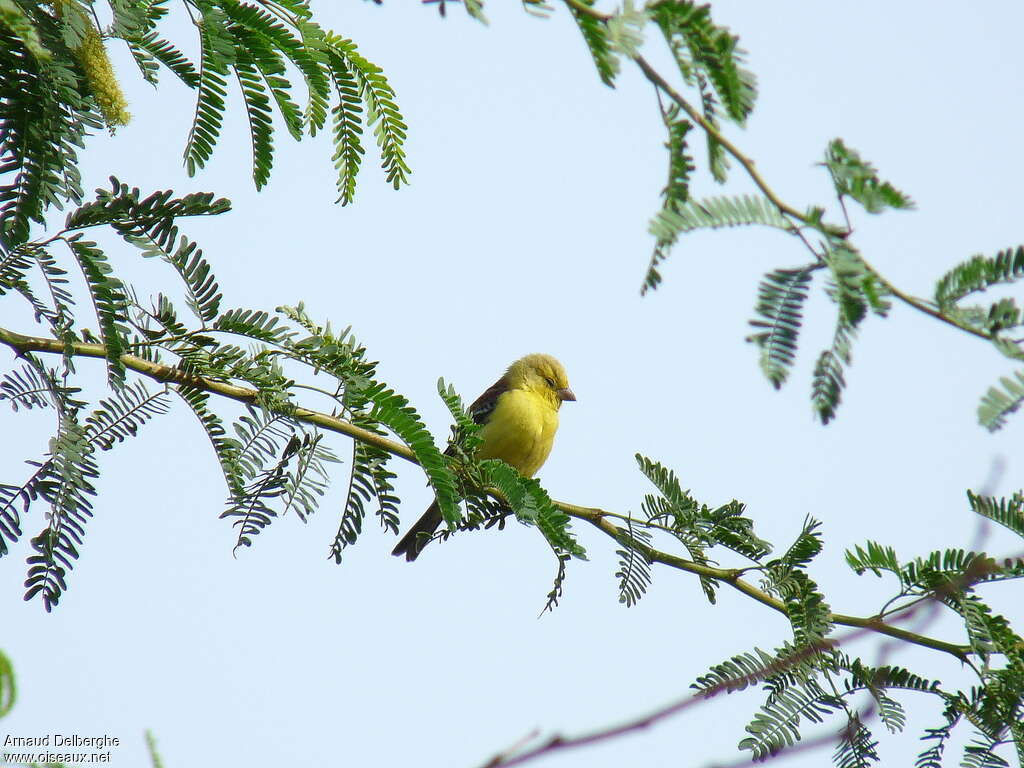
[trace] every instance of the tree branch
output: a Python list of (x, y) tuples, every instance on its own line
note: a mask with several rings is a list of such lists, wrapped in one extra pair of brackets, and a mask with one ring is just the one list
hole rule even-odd
[[(698, 563), (653, 548), (628, 537), (625, 531), (610, 521), (608, 513), (602, 510), (555, 501), (555, 505), (568, 515), (590, 523), (615, 540), (642, 552), (650, 561), (725, 583), (742, 593), (784, 615), (788, 615), (784, 603), (741, 578), (744, 569), (724, 569)], [(125, 367), (159, 382), (180, 384), (212, 393), (247, 404), (258, 404), (259, 394), (257, 390), (188, 373), (172, 366), (154, 362), (125, 353), (120, 358)], [(361, 428), (335, 416), (297, 406), (286, 415), (296, 420), (353, 438), (416, 464), (414, 453), (404, 445)], [(963, 661), (972, 652), (969, 646), (950, 643), (918, 634), (887, 623), (877, 616), (865, 618), (832, 613), (830, 620), (835, 624), (859, 628), (952, 655)], [(66, 345), (61, 340), (23, 335), (0, 327), (0, 341), (20, 355), (35, 352), (105, 359), (106, 351), (102, 344), (79, 342)]]
[[(723, 569), (697, 563), (656, 549), (628, 536), (626, 532), (608, 520), (605, 512), (599, 509), (581, 507), (563, 502), (556, 502), (559, 508), (571, 516), (589, 522), (612, 538), (644, 554), (649, 560), (727, 584), (744, 594), (784, 615), (789, 615), (783, 602), (741, 578), (743, 569)], [(918, 634), (884, 622), (878, 617), (861, 617), (832, 613), (829, 620), (835, 624), (863, 629), (950, 654), (962, 661), (972, 652), (970, 646), (950, 643)]]
[[(238, 386), (227, 382), (194, 375), (175, 367), (146, 360), (130, 354), (124, 354), (119, 358), (125, 367), (161, 383), (174, 383), (209, 392), (250, 405), (258, 404), (259, 392), (250, 388)], [(417, 463), (413, 452), (403, 444), (393, 441), (326, 413), (298, 407), (288, 414), (297, 420), (351, 437), (413, 463)], [(38, 352), (105, 359), (107, 355), (103, 344), (79, 342), (66, 345), (60, 340), (23, 335), (0, 327), (0, 342), (13, 349), (20, 356), (30, 352)]]

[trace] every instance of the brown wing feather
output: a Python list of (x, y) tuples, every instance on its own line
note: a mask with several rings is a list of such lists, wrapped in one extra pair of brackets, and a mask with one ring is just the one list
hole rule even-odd
[(507, 376), (503, 376), (481, 394), (470, 406), (468, 410), (475, 423), (480, 424), (484, 424), (488, 421), (496, 406), (498, 398), (509, 389)]

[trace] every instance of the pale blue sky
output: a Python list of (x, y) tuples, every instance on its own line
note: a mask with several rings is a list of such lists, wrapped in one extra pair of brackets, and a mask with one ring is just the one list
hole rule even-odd
[[(248, 140), (236, 109), (209, 170), (189, 181), (179, 163), (193, 98), (166, 73), (159, 93), (139, 82), (124, 56), (117, 59), (136, 119), (113, 138), (97, 137), (84, 155), (87, 187), (102, 185), (110, 172), (143, 189), (212, 190), (235, 201), (233, 214), (183, 225), (215, 265), (227, 306), (271, 308), (304, 300), (313, 316), (355, 329), (389, 384), (408, 396), (442, 441), (449, 423), (434, 383), (442, 375), (471, 400), (521, 354), (543, 350), (563, 359), (579, 400), (563, 409), (562, 430), (541, 479), (555, 498), (626, 513), (650, 490), (631, 458), (637, 450), (664, 463), (704, 502), (745, 501), (763, 537), (786, 547), (808, 513), (823, 521), (826, 548), (811, 570), (839, 612), (864, 615), (878, 608), (890, 585), (849, 572), (842, 551), (870, 537), (892, 545), (905, 559), (939, 547), (968, 546), (976, 530), (963, 491), (983, 484), (996, 457), (1006, 460), (999, 492), (1021, 488), (1021, 418), (993, 437), (975, 423), (977, 398), (1010, 367), (984, 344), (897, 306), (888, 320), (867, 319), (837, 421), (824, 429), (811, 417), (809, 371), (832, 332), (833, 308), (819, 293), (812, 299), (796, 372), (779, 394), (762, 377), (746, 335), (761, 274), (806, 260), (796, 245), (774, 231), (727, 231), (686, 237), (665, 267), (663, 287), (642, 300), (638, 291), (652, 244), (645, 228), (665, 179), (664, 138), (651, 87), (627, 66), (615, 91), (603, 87), (565, 10), (539, 21), (510, 4), (492, 3), (490, 28), (411, 3), (317, 3), (321, 23), (352, 39), (389, 75), (408, 123), (412, 186), (394, 193), (368, 159), (354, 206), (337, 208), (326, 140), (293, 145), (282, 133), (272, 184), (257, 195), (248, 179)], [(577, 524), (591, 560), (571, 563), (561, 608), (537, 620), (555, 567), (539, 533), (515, 524), (431, 548), (413, 566), (389, 556), (393, 541), (370, 524), (340, 568), (325, 558), (338, 521), (347, 463), (336, 468), (336, 488), (310, 523), (280, 519), (234, 560), (232, 528), (221, 519), (224, 483), (196, 422), (179, 406), (129, 444), (101, 457), (100, 498), (68, 590), (52, 615), (21, 599), (27, 542), (0, 563), (0, 644), (17, 665), (21, 699), (0, 733), (72, 732), (118, 736), (114, 765), (140, 765), (145, 727), (156, 732), (167, 767), (218, 765), (476, 766), (536, 728), (572, 734), (636, 715), (680, 696), (707, 667), (756, 644), (771, 649), (791, 636), (784, 618), (726, 589), (710, 607), (693, 577), (657, 568), (651, 592), (632, 610), (616, 603), (614, 543)], [(829, 139), (840, 135), (917, 201), (917, 212), (857, 217), (855, 241), (870, 262), (902, 288), (928, 296), (936, 277), (959, 260), (1021, 243), (1022, 6), (1018, 3), (745, 3), (715, 2), (715, 18), (738, 32), (760, 81), (761, 99), (746, 131), (729, 130), (781, 196), (798, 207), (829, 202), (827, 176), (816, 166)], [(740, 758), (735, 747), (762, 694), (726, 697), (635, 737), (540, 761), (537, 766), (701, 766)], [(13, 483), (45, 448), (52, 416), (1, 412), (3, 481)], [(922, 729), (941, 722), (935, 705), (904, 698), (913, 713), (903, 737), (883, 740), (884, 765), (910, 764)], [(121, 248), (111, 256), (143, 294), (170, 288), (170, 272)], [(406, 525), (430, 502), (420, 471), (395, 462)], [(933, 654), (902, 651), (893, 660), (927, 676), (957, 680), (957, 664)], [(1024, 613), (1007, 585), (991, 591), (993, 603), (1020, 626)], [(0, 324), (31, 333), (30, 317), (4, 302)], [(994, 555), (1012, 552), (1014, 540), (993, 530), (987, 544)], [(827, 755), (794, 758), (789, 765), (821, 765)], [(954, 622), (929, 631), (958, 639)], [(43, 523), (37, 508), (25, 525), (33, 534)], [(697, 195), (718, 193), (703, 175)], [(737, 173), (730, 192), (751, 188)], [(874, 640), (855, 645), (873, 659)], [(666, 63), (652, 40), (651, 60)]]

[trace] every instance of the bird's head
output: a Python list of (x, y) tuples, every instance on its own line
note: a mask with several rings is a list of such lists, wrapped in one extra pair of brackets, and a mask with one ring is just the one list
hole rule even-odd
[(556, 358), (545, 354), (530, 354), (513, 363), (507, 371), (510, 387), (528, 390), (550, 400), (552, 406), (556, 409), (565, 401), (575, 401), (576, 397), (569, 387), (567, 375), (563, 366)]

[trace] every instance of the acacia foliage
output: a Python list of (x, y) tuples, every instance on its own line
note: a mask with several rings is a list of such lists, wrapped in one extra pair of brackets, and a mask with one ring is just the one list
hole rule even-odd
[[(569, 559), (586, 557), (564, 514), (536, 481), (524, 479), (502, 462), (474, 460), (475, 426), (452, 388), (438, 386), (455, 422), (453, 441), (443, 454), (408, 401), (379, 378), (376, 364), (352, 333), (311, 317), (301, 305), (275, 309), (227, 308), (210, 259), (180, 229), (189, 217), (223, 215), (231, 204), (211, 194), (142, 193), (115, 179), (86, 203), (77, 174), (78, 149), (91, 131), (116, 122), (81, 50), (90, 35), (127, 44), (146, 79), (154, 83), (164, 67), (198, 94), (184, 155), (190, 173), (204, 167), (220, 139), (228, 82), (237, 82), (249, 125), (255, 184), (266, 184), (274, 162), (274, 114), (293, 138), (325, 130), (330, 114), (340, 202), (351, 201), (367, 128), (372, 128), (390, 184), (405, 183), (404, 126), (386, 78), (350, 41), (317, 27), (305, 1), (183, 0), (199, 35), (199, 60), (192, 62), (157, 32), (169, 5), (159, 0), (111, 2), (111, 23), (100, 30), (92, 2), (0, 0), (0, 115), (4, 128), (0, 150), (0, 296), (25, 300), (53, 344), (27, 347), (26, 337), (4, 332), (3, 340), (25, 358), (0, 378), (0, 398), (17, 410), (52, 409), (56, 427), (46, 455), (29, 461), (28, 478), (0, 486), (0, 558), (27, 547), (26, 598), (57, 607), (85, 542), (102, 452), (114, 449), (175, 406), (194, 414), (224, 475), (226, 499), (220, 514), (237, 529), (235, 549), (254, 546), (261, 532), (290, 511), (302, 521), (317, 511), (340, 457), (328, 432), (352, 426), (347, 491), (328, 556), (340, 563), (372, 512), (385, 532), (398, 533), (400, 500), (395, 496), (392, 437), (425, 472), (448, 526), (437, 537), (503, 524), (510, 514), (538, 529), (555, 555), (558, 570), (545, 609), (561, 598)], [(639, 455), (639, 468), (655, 487), (617, 533), (619, 600), (634, 606), (652, 585), (655, 563), (674, 558), (697, 570), (702, 593), (713, 603), (729, 572), (708, 570), (721, 556), (759, 574), (764, 599), (789, 617), (793, 637), (771, 651), (754, 648), (715, 665), (694, 684), (701, 696), (761, 686), (766, 695), (739, 745), (760, 761), (804, 739), (808, 725), (839, 719), (835, 765), (868, 765), (880, 760), (870, 718), (852, 702), (870, 695), (883, 726), (894, 733), (905, 727), (902, 692), (930, 695), (942, 704), (943, 721), (925, 732), (919, 766), (938, 766), (954, 729), (973, 728), (963, 765), (998, 765), (1008, 748), (1023, 749), (1024, 641), (984, 600), (984, 585), (1024, 576), (1024, 561), (951, 548), (902, 562), (886, 545), (871, 540), (846, 553), (853, 571), (894, 577), (894, 596), (879, 612), (883, 617), (919, 603), (938, 603), (961, 619), (963, 638), (953, 652), (972, 665), (977, 684), (961, 690), (901, 667), (868, 665), (833, 645), (839, 621), (810, 572), (823, 544), (817, 522), (808, 518), (796, 540), (781, 552), (755, 534), (753, 521), (740, 501), (711, 506), (696, 501), (670, 469)], [(885, 317), (898, 294), (867, 262), (853, 243), (848, 205), (873, 215), (913, 203), (840, 139), (828, 143), (823, 160), (843, 222), (830, 221), (825, 206), (800, 212), (779, 202), (763, 184), (757, 194), (690, 197), (698, 137), (712, 178), (723, 185), (740, 156), (724, 139), (724, 125), (744, 125), (756, 103), (756, 85), (735, 35), (714, 21), (710, 7), (683, 0), (661, 0), (604, 14), (589, 0), (566, 0), (603, 82), (612, 87), (625, 62), (642, 63), (641, 46), (651, 32), (669, 46), (690, 104), (660, 73), (655, 81), (669, 162), (661, 206), (649, 227), (656, 241), (643, 289), (659, 286), (661, 265), (681, 237), (692, 230), (755, 225), (782, 232), (805, 247), (797, 266), (771, 269), (758, 288), (753, 335), (762, 370), (776, 389), (786, 382), (798, 352), (804, 305), (813, 287), (822, 288), (837, 312), (831, 344), (818, 355), (811, 386), (812, 404), (823, 424), (836, 417), (857, 332), (869, 316)], [(1021, 316), (1011, 296), (981, 306), (963, 303), (991, 289), (1005, 289), (1024, 275), (1024, 249), (971, 258), (938, 279), (933, 300), (910, 304), (985, 339), (1010, 360), (1024, 359), (1014, 335)], [(141, 256), (161, 261), (180, 281), (176, 288), (143, 300), (118, 275), (118, 259), (85, 235), (95, 228), (109, 228)], [(1024, 373), (1017, 372), (987, 394), (978, 413), (984, 425), (997, 429), (1024, 400)], [(1020, 494), (1000, 499), (970, 493), (972, 510), (1024, 537)], [(81, 396), (75, 358), (104, 357), (110, 396), (91, 402)], [(64, 222), (33, 238), (33, 226), (48, 224), (48, 210), (71, 206)], [(304, 407), (310, 387), (325, 398), (330, 415)], [(85, 290), (90, 306), (76, 305), (72, 280)], [(243, 401), (246, 409), (228, 414), (224, 396)], [(483, 20), (483, 2), (464, 3), (469, 14)], [(306, 86), (304, 106), (294, 96), (293, 78)], [(151, 392), (138, 375), (163, 383)], [(26, 538), (31, 520), (42, 530)]]
[[(641, 289), (644, 294), (661, 286), (663, 265), (682, 236), (695, 230), (762, 226), (788, 235), (801, 251), (791, 264), (769, 269), (758, 288), (752, 334), (746, 339), (757, 347), (760, 368), (772, 386), (778, 389), (787, 381), (798, 354), (804, 306), (815, 286), (837, 307), (831, 343), (817, 355), (810, 386), (812, 410), (824, 425), (837, 417), (859, 328), (869, 315), (886, 317), (894, 299), (988, 341), (1002, 355), (1018, 363), (1024, 359), (1021, 336), (1022, 316), (1014, 296), (999, 296), (984, 305), (964, 303), (991, 288), (1012, 286), (1024, 276), (1024, 245), (989, 256), (977, 255), (937, 278), (934, 299), (922, 299), (899, 292), (874, 270), (854, 242), (854, 207), (870, 215), (914, 209), (914, 200), (880, 175), (874, 166), (838, 137), (828, 142), (820, 165), (832, 181), (834, 199), (827, 205), (813, 205), (801, 210), (780, 200), (747, 157), (726, 138), (727, 125), (744, 126), (756, 105), (757, 84), (737, 35), (713, 19), (712, 5), (685, 0), (652, 0), (640, 7), (627, 3), (613, 13), (600, 10), (594, 0), (564, 0), (578, 25), (602, 82), (613, 88), (624, 62), (632, 60), (655, 87), (658, 109), (666, 130), (667, 174), (660, 207), (648, 225), (655, 242)], [(986, 391), (977, 409), (980, 423), (994, 432), (1024, 403), (1024, 370), (1016, 370)], [(726, 184), (737, 163), (754, 182), (757, 193), (696, 198), (690, 193), (698, 163), (693, 140), (704, 141), (706, 167), (715, 183)], [(642, 55), (648, 38), (668, 47), (678, 71), (677, 82), (652, 68)]]
[[(381, 69), (362, 54), (354, 42), (317, 25), (307, 0), (179, 0), (112, 0), (105, 5), (91, 0), (57, 0), (51, 4), (28, 0), (6, 0), (0, 19), (0, 150), (0, 240), (6, 251), (27, 241), (32, 223), (43, 224), (46, 209), (83, 202), (77, 154), (89, 135), (106, 124), (112, 129), (127, 120), (126, 113), (112, 119), (108, 103), (120, 97), (120, 85), (106, 57), (106, 46), (125, 45), (130, 52), (142, 77), (155, 86), (165, 71), (196, 93), (195, 110), (184, 148), (184, 161), (191, 176), (209, 161), (220, 139), (228, 91), (236, 87), (244, 105), (252, 151), (252, 176), (258, 189), (269, 181), (275, 158), (275, 116), (294, 140), (330, 130), (340, 203), (346, 204), (354, 198), (357, 177), (371, 132), (388, 182), (397, 189), (409, 180), (404, 146), (407, 128), (397, 105), (394, 91)], [(161, 29), (172, 11), (187, 17), (195, 30), (198, 56), (194, 61), (182, 52), (181, 43), (163, 38)], [(98, 76), (95, 59), (103, 62)]]

